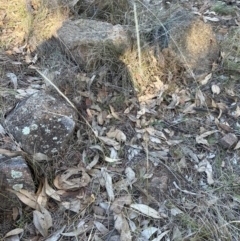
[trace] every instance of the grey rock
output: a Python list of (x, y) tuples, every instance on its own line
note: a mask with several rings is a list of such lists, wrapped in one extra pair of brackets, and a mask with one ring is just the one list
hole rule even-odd
[(68, 106), (64, 100), (55, 97), (42, 91), (40, 91), (32, 95), (18, 104), (6, 117), (5, 122), (6, 129), (15, 139), (20, 145), (24, 151), (30, 154), (39, 153), (43, 153), (50, 156), (62, 149), (71, 136), (74, 130), (77, 117), (75, 110)]
[(224, 137), (220, 139), (220, 142), (221, 146), (227, 149), (231, 148), (232, 147), (237, 143), (238, 139), (235, 134), (231, 133), (228, 134), (224, 136)]
[(0, 226), (1, 234), (5, 233), (9, 231), (13, 228), (12, 226), (14, 222), (12, 216), (13, 213), (12, 208), (15, 207), (21, 207), (22, 205), (20, 201), (16, 195), (7, 190), (9, 189), (16, 190), (23, 189), (33, 193), (35, 192), (35, 187), (30, 170), (22, 156), (12, 157), (7, 157), (0, 155), (0, 211), (1, 215), (0, 216)]
[(57, 32), (57, 36), (64, 45), (68, 51), (70, 50), (75, 60), (81, 65), (89, 68), (91, 64), (100, 61), (104, 58), (114, 58), (114, 55), (120, 55), (129, 45), (129, 38), (127, 33), (121, 25), (113, 25), (109, 23), (92, 20), (82, 19), (72, 21), (65, 21), (62, 26)]

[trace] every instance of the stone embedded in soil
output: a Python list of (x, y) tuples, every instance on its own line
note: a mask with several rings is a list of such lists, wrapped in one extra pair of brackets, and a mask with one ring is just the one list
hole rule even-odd
[(63, 148), (68, 140), (72, 136), (75, 126), (75, 122), (77, 119), (77, 113), (63, 100), (41, 91), (32, 95), (18, 104), (7, 116), (5, 120), (5, 126), (8, 131), (20, 145), (24, 151), (30, 154), (39, 153), (43, 153), (50, 156), (56, 153)]
[(232, 147), (237, 143), (238, 139), (235, 134), (231, 133), (228, 134), (224, 136), (224, 137), (220, 139), (220, 142), (221, 146), (227, 149), (231, 148)]
[(113, 25), (109, 23), (105, 22), (98, 21), (85, 19), (77, 19), (79, 20), (72, 21), (68, 20), (63, 23), (61, 28), (57, 32), (57, 37), (65, 44), (67, 52), (71, 51), (71, 54), (78, 63), (84, 66), (86, 65), (90, 66), (91, 62), (95, 63), (102, 60), (104, 58), (114, 58), (114, 54), (119, 55), (130, 46), (129, 38), (127, 32), (121, 25)]
[[(7, 189), (11, 189), (15, 190), (24, 189), (30, 192), (35, 193), (35, 187), (34, 182), (32, 178), (31, 172), (25, 161), (21, 156), (13, 157), (7, 157), (0, 155), (0, 214), (0, 230), (3, 232), (0, 234), (6, 233), (12, 229), (11, 226), (13, 224), (12, 209), (14, 207), (21, 207), (22, 205), (16, 195), (8, 191)], [(11, 215), (9, 217), (9, 210)], [(7, 223), (10, 225), (5, 225)]]

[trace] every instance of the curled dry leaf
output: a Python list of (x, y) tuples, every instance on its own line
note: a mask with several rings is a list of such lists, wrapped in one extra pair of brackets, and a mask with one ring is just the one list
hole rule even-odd
[(34, 212), (33, 210), (33, 221), (34, 225), (44, 238), (48, 236), (48, 230), (51, 226), (52, 228), (52, 219), (50, 213), (44, 207), (40, 206), (40, 211), (35, 210)]
[(64, 207), (65, 208), (68, 210), (70, 210), (76, 213), (79, 213), (80, 209), (81, 211), (82, 204), (81, 206), (81, 201), (78, 199), (73, 199), (72, 201), (68, 202), (63, 202), (61, 203)]
[(121, 130), (112, 128), (111, 129), (107, 134), (106, 133), (107, 137), (111, 138), (115, 138), (118, 142), (126, 142), (126, 138), (127, 140), (126, 136)]
[(105, 181), (105, 185), (109, 199), (109, 201), (113, 201), (115, 198), (113, 190), (112, 182), (112, 178), (111, 177), (107, 172), (105, 168), (102, 168), (101, 171), (103, 177)]
[(9, 237), (8, 237), (3, 240), (5, 241), (20, 241), (20, 239), (19, 235), (14, 235)]
[(108, 137), (99, 136), (98, 138), (106, 144), (110, 146), (112, 146), (117, 150), (121, 149), (120, 148), (120, 144), (116, 141)]
[(240, 142), (239, 140), (234, 149), (235, 150), (236, 150), (240, 148)]
[(214, 130), (212, 131), (208, 131), (200, 135), (197, 135), (196, 138), (196, 142), (199, 144), (203, 144), (209, 146), (209, 144), (207, 140), (205, 139), (204, 138), (214, 133), (218, 132), (218, 130)]
[[(91, 180), (88, 174), (86, 173), (84, 168), (80, 167), (76, 168), (70, 168), (67, 170), (62, 174), (57, 176), (54, 181), (54, 185), (59, 189), (67, 190), (72, 189), (74, 189), (87, 186)], [(74, 176), (79, 176), (75, 178), (73, 178), (71, 177)]]
[(109, 230), (101, 223), (97, 221), (94, 221), (94, 224), (96, 227), (101, 233), (102, 234), (104, 235), (105, 234), (109, 232)]
[(127, 167), (125, 170), (125, 172), (127, 179), (129, 182), (130, 183), (132, 184), (133, 183), (136, 181), (136, 177), (135, 172), (131, 169), (133, 168)]
[(205, 159), (199, 163), (197, 169), (198, 172), (205, 172), (207, 175), (207, 181), (209, 185), (212, 185), (214, 182), (212, 175), (212, 167), (210, 163)]
[(115, 159), (105, 156), (104, 159), (105, 161), (111, 163), (119, 164), (122, 162), (118, 162), (122, 159)]
[(206, 101), (204, 95), (200, 89), (198, 90), (197, 91), (195, 96), (195, 100), (196, 106), (200, 107), (204, 105), (205, 105)]
[(173, 93), (175, 94), (172, 94), (172, 100), (170, 104), (165, 108), (169, 109), (173, 109), (179, 104), (180, 98), (177, 94)]
[(116, 119), (121, 120), (121, 119), (117, 113), (116, 113), (114, 109), (111, 105), (109, 106), (111, 111), (112, 116)]
[(24, 230), (21, 228), (17, 228), (15, 229), (14, 229), (7, 233), (4, 237), (5, 238), (16, 235), (21, 234)]
[(88, 170), (90, 170), (98, 163), (99, 159), (99, 154), (97, 153), (94, 157), (92, 162), (89, 163), (86, 168)]
[(23, 189), (21, 189), (18, 191), (17, 191), (10, 189), (6, 189), (9, 191), (17, 195), (18, 198), (25, 204), (30, 207), (34, 209), (37, 209), (38, 208), (37, 197), (35, 194)]
[(149, 227), (145, 229), (141, 232), (141, 236), (146, 240), (149, 240), (153, 234), (157, 232), (158, 230), (158, 228), (154, 227)]
[(207, 84), (210, 79), (211, 79), (212, 75), (212, 73), (209, 74), (202, 78), (201, 76), (200, 79), (197, 81), (199, 81), (201, 85), (203, 85)]
[(150, 217), (158, 219), (162, 218), (161, 217), (159, 213), (159, 212), (148, 206), (143, 204), (131, 204), (130, 207), (147, 216)]
[(235, 111), (235, 117), (239, 117), (240, 115), (240, 107), (238, 105)]
[(196, 104), (194, 103), (189, 105), (188, 103), (182, 112), (185, 114), (195, 113), (196, 111), (195, 112), (194, 107), (196, 107)]
[(213, 94), (217, 94), (217, 96), (220, 92), (221, 91), (219, 86), (217, 85), (213, 85), (212, 84), (211, 89), (213, 93)]
[(45, 178), (45, 184), (44, 182), (46, 194), (50, 197), (60, 202), (61, 201), (60, 197), (53, 188), (50, 187), (48, 183), (47, 178)]
[(45, 207), (47, 206), (48, 198), (48, 196), (46, 194), (45, 185), (43, 185), (43, 181), (41, 179), (41, 181), (36, 194), (37, 196), (37, 202), (40, 206)]
[(3, 156), (13, 157), (20, 156), (25, 152), (19, 151), (10, 151), (6, 149), (0, 149), (0, 154), (5, 155)]
[(131, 233), (129, 227), (127, 220), (124, 218), (122, 214), (116, 214), (118, 215), (114, 215), (114, 219), (115, 221), (114, 226), (116, 229), (120, 234), (120, 241), (132, 241)]
[(123, 209), (124, 205), (130, 205), (132, 201), (131, 196), (129, 195), (125, 195), (127, 196), (122, 196), (116, 199), (112, 204), (110, 210), (114, 212), (116, 214), (117, 214), (121, 213), (122, 209)]

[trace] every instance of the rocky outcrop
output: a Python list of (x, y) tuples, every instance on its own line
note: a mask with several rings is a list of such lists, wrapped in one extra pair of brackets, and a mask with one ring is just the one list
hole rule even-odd
[(77, 119), (77, 113), (62, 100), (44, 92), (39, 92), (32, 95), (18, 104), (6, 117), (5, 122), (6, 130), (12, 135), (22, 148), (26, 152), (30, 154), (41, 153), (46, 154), (51, 156), (59, 151), (66, 143), (73, 133), (75, 126), (75, 122)]

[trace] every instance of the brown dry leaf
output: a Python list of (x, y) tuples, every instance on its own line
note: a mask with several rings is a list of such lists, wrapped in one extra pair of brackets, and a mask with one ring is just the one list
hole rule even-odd
[(12, 236), (17, 235), (23, 232), (24, 230), (21, 228), (18, 228), (14, 229), (8, 232), (4, 237), (5, 238)]
[(168, 230), (164, 232), (157, 236), (157, 238), (155, 238), (151, 241), (161, 241), (164, 236), (168, 234), (170, 230)]
[(52, 159), (50, 158), (46, 155), (42, 153), (35, 153), (33, 156), (33, 160), (36, 161), (48, 161)]
[(38, 208), (37, 197), (34, 193), (31, 193), (26, 190), (22, 189), (21, 189), (18, 191), (13, 190), (9, 189), (6, 189), (9, 191), (17, 195), (18, 198), (25, 204), (30, 207), (34, 209), (37, 209)]
[(43, 237), (47, 237), (48, 235), (48, 230), (51, 226), (52, 228), (52, 220), (51, 215), (44, 207), (40, 206), (40, 211), (35, 210), (34, 212), (33, 210), (33, 222), (38, 231), (40, 232)]
[(112, 115), (115, 119), (122, 120), (119, 116), (115, 111), (113, 107), (110, 105), (109, 104), (110, 110)]
[(175, 94), (172, 94), (172, 100), (170, 104), (165, 108), (169, 109), (173, 109), (179, 104), (180, 98), (177, 94), (173, 93)]
[(225, 92), (229, 95), (232, 96), (236, 96), (236, 94), (234, 90), (235, 89), (229, 88), (225, 88)]
[(200, 172), (205, 172), (207, 175), (207, 181), (209, 185), (212, 185), (214, 182), (212, 175), (212, 167), (210, 163), (205, 158), (204, 160), (200, 162), (197, 166), (197, 171)]
[[(59, 189), (67, 190), (72, 189), (83, 187), (87, 186), (91, 180), (88, 174), (86, 173), (84, 168), (80, 167), (76, 168), (70, 168), (66, 170), (63, 174), (57, 176), (54, 180), (54, 185)], [(78, 176), (80, 177), (73, 178), (71, 177), (74, 176)]]
[(148, 206), (144, 204), (131, 204), (130, 207), (149, 217), (156, 218), (156, 219), (160, 219), (161, 217), (159, 213), (159, 212)]
[(97, 121), (99, 125), (103, 125), (104, 123), (103, 114), (102, 110), (97, 116)]
[(95, 149), (101, 151), (103, 154), (104, 152), (103, 148), (99, 145), (94, 145), (89, 147), (91, 149)]
[(190, 148), (186, 147), (182, 147), (182, 149), (183, 153), (191, 158), (191, 162), (192, 161), (196, 163), (199, 163), (199, 160), (197, 156)]
[(214, 133), (218, 132), (218, 130), (213, 130), (215, 131), (208, 131), (200, 135), (197, 135), (196, 138), (196, 142), (199, 144), (203, 144), (209, 146), (209, 144), (207, 140), (205, 139), (204, 138)]
[(238, 105), (235, 111), (235, 117), (239, 117), (240, 115), (240, 107)]
[(165, 142), (170, 146), (174, 146), (179, 144), (184, 141), (182, 140), (169, 140)]
[(4, 149), (0, 149), (0, 154), (5, 155), (3, 156), (14, 157), (23, 155), (24, 152), (20, 151), (11, 151)]
[(127, 196), (122, 196), (118, 198), (115, 200), (114, 201), (111, 206), (110, 210), (112, 211), (116, 214), (120, 214), (125, 204), (126, 205), (130, 205), (132, 201), (132, 199), (130, 195), (125, 195)]
[(111, 128), (109, 132), (105, 134), (108, 135), (106, 136), (110, 138), (114, 138), (119, 142), (126, 142), (126, 138), (127, 139), (125, 134), (120, 130), (119, 129)]
[(206, 102), (205, 99), (204, 95), (200, 89), (198, 90), (197, 91), (195, 96), (195, 100), (196, 106), (200, 107), (204, 105), (205, 105)]
[(16, 221), (17, 218), (19, 214), (19, 209), (17, 207), (13, 207), (12, 210), (12, 216), (14, 221)]
[(120, 241), (132, 241), (131, 233), (129, 227), (127, 220), (124, 218), (122, 214), (116, 214), (118, 215), (114, 215), (114, 219), (115, 221), (114, 226), (116, 229), (120, 234)]
[(38, 190), (36, 194), (37, 196), (37, 202), (40, 206), (45, 207), (46, 207), (48, 200), (48, 198), (46, 194), (45, 185), (44, 186), (41, 179), (41, 182), (38, 188)]
[(92, 162), (91, 162), (87, 165), (86, 170), (90, 170), (98, 163), (99, 159), (99, 154), (97, 153), (94, 157)]
[(135, 173), (132, 169), (133, 168), (128, 167), (125, 169), (125, 173), (128, 181), (130, 185), (130, 186), (135, 182), (136, 182), (137, 179)]
[(161, 131), (159, 131), (155, 129), (152, 127), (147, 127), (145, 130), (147, 131), (149, 135), (153, 136), (158, 137), (164, 140), (168, 140), (167, 139), (163, 132)]
[(110, 175), (107, 173), (106, 168), (101, 168), (101, 172), (103, 177), (105, 181), (105, 185), (107, 192), (109, 200), (110, 201), (114, 201), (115, 197), (114, 195), (112, 183), (112, 179)]
[(181, 111), (185, 114), (189, 114), (197, 112), (195, 111), (194, 108), (195, 106), (196, 108), (196, 104), (194, 102), (193, 104), (187, 105), (183, 111)]
[(112, 146), (117, 150), (121, 149), (120, 148), (120, 144), (116, 141), (108, 137), (99, 136), (98, 138), (104, 142), (106, 144), (110, 146)]
[(98, 230), (98, 232), (99, 230), (101, 234), (104, 235), (110, 231), (101, 223), (97, 221), (95, 221), (93, 222), (96, 227)]
[(47, 195), (55, 200), (59, 201), (60, 203), (61, 199), (59, 195), (58, 195), (54, 189), (50, 187), (48, 183), (47, 178), (45, 178), (45, 184), (44, 182), (45, 188), (45, 190)]
[(128, 180), (124, 179), (123, 179), (115, 183), (114, 184), (114, 189), (118, 191), (125, 190), (126, 192), (130, 191), (128, 189), (128, 187), (130, 184)]
[(14, 235), (9, 237), (8, 237), (3, 240), (5, 241), (20, 241), (20, 239), (19, 235)]
[(204, 85), (208, 83), (212, 76), (212, 73), (209, 74), (203, 77), (199, 77), (201, 78), (197, 81), (202, 85)]
[(214, 17), (203, 16), (203, 19), (205, 23), (208, 21), (214, 22), (218, 22), (221, 20), (219, 19), (220, 18)]
[(131, 104), (124, 112), (124, 114), (129, 114), (132, 109), (134, 108), (134, 104)]
[(142, 236), (145, 240), (149, 240), (153, 234), (157, 232), (159, 229), (160, 228), (152, 227), (148, 227), (144, 229), (141, 233), (141, 238)]
[(236, 150), (240, 148), (240, 142), (239, 140), (234, 149), (235, 150)]
[(176, 226), (173, 228), (173, 232), (171, 241), (182, 241), (183, 239), (183, 238), (182, 234), (177, 226)]
[(122, 163), (118, 161), (122, 160), (118, 158), (116, 159), (114, 159), (106, 156), (104, 158), (105, 161), (111, 163), (120, 164)]
[(82, 207), (81, 202), (79, 199), (76, 199), (72, 200), (68, 202), (61, 202), (61, 203), (64, 207), (65, 208), (68, 210), (70, 210), (76, 213), (80, 213), (78, 212), (80, 211)]
[(213, 94), (217, 94), (217, 96), (220, 92), (221, 91), (219, 86), (217, 85), (213, 85), (212, 84), (211, 89), (213, 93)]
[(136, 119), (137, 118), (138, 119), (143, 115), (146, 113), (146, 105), (145, 104), (141, 104), (140, 107), (140, 109), (137, 113)]
[(158, 138), (151, 136), (149, 136), (149, 140), (153, 143), (155, 143), (160, 144), (161, 142), (162, 141)]

